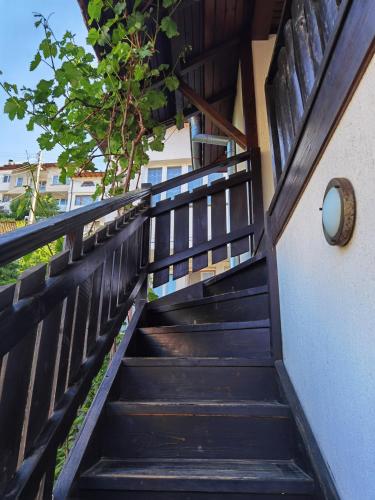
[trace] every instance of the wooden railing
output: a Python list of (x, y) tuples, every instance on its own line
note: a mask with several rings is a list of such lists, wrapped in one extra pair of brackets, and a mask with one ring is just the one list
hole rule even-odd
[[(147, 298), (148, 273), (154, 273), (154, 287), (169, 279), (169, 266), (173, 266), (174, 279), (189, 273), (189, 258), (193, 271), (207, 266), (209, 251), (213, 263), (254, 250), (262, 230), (263, 213), (259, 150), (255, 149), (160, 184), (97, 203), (0, 236), (0, 265), (4, 265), (63, 237), (66, 249), (52, 257), (48, 264), (40, 264), (20, 275), (16, 283), (0, 287), (0, 498), (51, 498), (57, 451), (66, 438), (79, 408), (86, 398), (91, 384), (133, 304), (138, 304), (137, 314)], [(177, 194), (175, 189), (220, 171), (222, 178), (195, 189)], [(112, 220), (93, 233), (93, 228), (98, 219), (111, 214)], [(155, 252), (150, 244), (152, 220), (155, 227)], [(168, 197), (152, 206), (152, 199), (165, 192)], [(239, 165), (238, 171), (227, 176), (226, 169)], [(149, 264), (149, 254), (154, 253), (155, 259)]]
[[(51, 498), (57, 449), (65, 439), (79, 408), (87, 394), (92, 380), (99, 370), (134, 301), (142, 295), (145, 299), (149, 243), (149, 189), (129, 193), (124, 196), (95, 203), (89, 206), (7, 234), (0, 237), (0, 266), (13, 261), (36, 249), (65, 236), (65, 250), (53, 257), (48, 265), (42, 264), (28, 270), (14, 283), (0, 288), (0, 498)], [(84, 239), (84, 227), (96, 220), (116, 210), (124, 212), (95, 233)], [(136, 200), (139, 205), (124, 209)]]
[[(215, 180), (211, 183), (206, 184), (157, 202), (151, 211), (155, 236), (154, 257), (149, 267), (149, 272), (153, 274), (153, 287), (157, 287), (169, 281), (170, 277), (170, 267), (173, 267), (173, 280), (204, 268), (208, 265), (210, 252), (212, 264), (254, 250), (259, 240), (262, 229), (263, 211), (259, 149), (255, 149), (178, 177), (152, 187), (151, 191), (153, 196), (184, 186), (189, 188), (189, 183), (219, 171), (223, 173), (223, 178)], [(240, 170), (230, 175), (225, 175), (228, 168), (241, 165)]]
[(266, 83), (266, 91), (268, 114), (275, 171), (275, 182), (279, 180), (283, 171), (287, 167), (296, 147), (305, 122), (311, 109), (318, 89), (327, 67), (328, 61), (340, 29), (345, 12), (352, 0), (286, 0), (285, 6)]

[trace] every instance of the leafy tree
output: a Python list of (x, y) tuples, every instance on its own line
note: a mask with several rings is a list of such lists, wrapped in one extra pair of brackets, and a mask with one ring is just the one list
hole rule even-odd
[[(128, 190), (130, 180), (149, 159), (147, 153), (151, 150), (162, 151), (165, 132), (165, 128), (153, 118), (153, 112), (166, 105), (168, 92), (174, 92), (179, 87), (179, 80), (174, 74), (174, 68), (164, 64), (151, 68), (150, 60), (157, 52), (157, 41), (160, 34), (169, 38), (178, 36), (177, 26), (173, 19), (173, 14), (181, 0), (153, 0), (146, 2), (135, 0), (133, 8), (129, 8), (126, 1), (110, 0), (88, 0), (89, 28), (87, 41), (101, 57), (98, 63), (92, 53), (76, 43), (72, 33), (68, 30), (60, 40), (56, 37), (47, 18), (40, 14), (35, 14), (35, 26), (43, 31), (43, 36), (37, 52), (30, 66), (30, 71), (35, 71), (41, 63), (47, 65), (51, 73), (50, 79), (41, 79), (35, 88), (23, 87), (19, 89), (14, 83), (2, 82), (1, 86), (8, 96), (4, 109), (11, 120), (28, 117), (27, 130), (33, 130), (36, 125), (42, 129), (38, 139), (40, 149), (49, 151), (59, 144), (63, 150), (57, 159), (62, 181), (78, 172), (95, 170), (95, 160), (100, 157), (104, 161), (105, 173), (102, 184), (98, 186), (96, 195), (104, 195), (107, 190), (112, 195)], [(181, 126), (183, 117), (179, 114), (175, 119)], [(187, 48), (179, 57), (184, 57)]]
[[(10, 206), (11, 216), (18, 220), (22, 220), (29, 215), (30, 210), (32, 201), (32, 192), (31, 188), (27, 187), (24, 194), (16, 198), (11, 202)], [(49, 217), (57, 214), (59, 211), (57, 200), (50, 194), (46, 193), (47, 194), (38, 194), (37, 196), (35, 214), (36, 217)]]
[(8, 264), (0, 267), (0, 286), (7, 285), (15, 282), (18, 276), (20, 271), (19, 268), (19, 263), (17, 262), (12, 262)]

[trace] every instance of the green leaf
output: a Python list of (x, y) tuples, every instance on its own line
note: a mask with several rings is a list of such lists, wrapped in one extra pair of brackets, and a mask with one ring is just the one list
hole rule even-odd
[(163, 0), (163, 6), (164, 8), (168, 8), (172, 6), (172, 5), (176, 3), (177, 0)]
[(27, 105), (26, 102), (22, 101), (22, 100), (15, 97), (10, 97), (5, 103), (4, 108), (4, 112), (8, 115), (10, 120), (14, 120), (14, 118), (23, 119), (25, 115), (27, 109)]
[(103, 7), (103, 0), (89, 0), (88, 9), (88, 13), (90, 17), (90, 24), (91, 24), (93, 20), (99, 21), (101, 16), (101, 14)]
[(176, 90), (179, 86), (179, 81), (177, 77), (173, 75), (165, 78), (165, 84), (168, 90), (172, 92)]
[(155, 110), (165, 106), (167, 102), (165, 94), (161, 91), (157, 90), (151, 90), (147, 92), (146, 97), (147, 103), (150, 108), (150, 109)]
[(136, 32), (141, 30), (144, 24), (144, 15), (140, 12), (134, 12), (129, 16), (128, 20), (127, 27), (130, 34), (132, 34)]
[(30, 71), (34, 71), (37, 68), (41, 61), (41, 56), (39, 52), (37, 52), (33, 60), (30, 64)]
[(114, 6), (114, 10), (115, 14), (120, 16), (125, 9), (126, 7), (126, 2), (119, 2)]
[(93, 28), (91, 28), (88, 33), (87, 39), (87, 43), (92, 46), (94, 46), (98, 41), (99, 37), (99, 33), (97, 29)]
[(136, 81), (140, 81), (144, 79), (147, 67), (146, 69), (145, 65), (137, 65), (135, 68), (134, 73), (134, 77)]
[(177, 26), (175, 22), (170, 16), (167, 16), (162, 19), (160, 27), (161, 27), (161, 30), (165, 32), (168, 38), (172, 38), (178, 35)]
[(184, 116), (182, 112), (178, 112), (175, 117), (176, 125), (177, 129), (180, 130), (184, 127)]
[(55, 57), (56, 57), (57, 53), (57, 47), (47, 38), (40, 43), (39, 49), (42, 51), (44, 58)]

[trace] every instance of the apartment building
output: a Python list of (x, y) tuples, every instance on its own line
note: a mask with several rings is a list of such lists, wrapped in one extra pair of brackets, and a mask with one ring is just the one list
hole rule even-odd
[[(46, 163), (42, 165), (39, 180), (39, 193), (50, 193), (57, 201), (59, 210), (63, 212), (86, 205), (93, 202), (92, 196), (98, 183), (103, 175), (101, 172), (86, 172), (68, 179), (64, 184), (59, 180), (60, 171), (55, 163)], [(12, 200), (22, 195), (25, 191), (25, 187), (33, 185), (33, 179), (29, 167), (22, 164), (16, 164), (10, 161), (9, 163), (0, 167), (0, 210), (4, 212), (9, 212)]]

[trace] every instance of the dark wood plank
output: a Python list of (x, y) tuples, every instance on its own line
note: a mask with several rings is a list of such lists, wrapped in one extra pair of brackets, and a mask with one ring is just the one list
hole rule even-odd
[(259, 146), (258, 145), (257, 117), (256, 108), (256, 103), (254, 79), (252, 49), (250, 37), (245, 37), (242, 42), (241, 46), (240, 55), (241, 79), (242, 91), (242, 101), (245, 126), (245, 131), (247, 142), (247, 149)]
[(232, 175), (227, 179), (224, 178), (215, 180), (208, 186), (200, 186), (202, 189), (195, 189), (191, 192), (186, 192), (182, 193), (171, 200), (167, 200), (160, 203), (155, 207), (151, 209), (151, 216), (155, 216), (161, 213), (167, 212), (205, 197), (213, 195), (232, 186), (243, 183), (251, 179), (251, 172), (242, 171)]
[(184, 64), (181, 64), (181, 67), (179, 73), (182, 76), (200, 67), (210, 60), (216, 58), (225, 56), (231, 50), (236, 50), (240, 43), (240, 39), (238, 37), (225, 41), (200, 53), (196, 56), (188, 58)]
[(301, 121), (304, 109), (300, 86), (296, 67), (295, 52), (293, 34), (292, 21), (289, 19), (284, 28), (284, 32), (286, 52), (286, 72), (290, 97), (290, 103), (292, 111), (295, 134), (299, 128)]
[[(318, 3), (312, 0), (305, 0), (305, 14), (311, 49), (315, 71), (317, 72), (320, 66), (323, 57), (324, 49), (324, 41), (321, 32), (319, 24), (319, 20), (317, 11), (318, 7)], [(336, 11), (337, 16), (337, 10), (335, 7)], [(323, 3), (325, 2), (318, 2)]]
[(215, 172), (223, 170), (247, 160), (250, 156), (250, 151), (246, 151), (235, 156), (222, 160), (216, 161), (197, 170), (193, 170), (187, 173), (153, 186), (151, 189), (153, 195), (158, 194), (173, 188), (190, 182), (197, 179)]
[(261, 152), (259, 147), (252, 149), (251, 154), (250, 168), (251, 170), (251, 181), (248, 185), (250, 220), (254, 226), (254, 230), (252, 254), (254, 254), (260, 242), (264, 229), (264, 216), (265, 218), (263, 200), (262, 177)]
[(296, 54), (297, 72), (300, 84), (303, 101), (306, 103), (315, 82), (315, 71), (312, 52), (310, 45), (309, 36), (306, 19), (304, 11), (304, 0), (295, 0), (292, 4), (292, 21), (295, 38), (295, 43), (294, 45)]
[(84, 358), (84, 354), (88, 321), (88, 314), (92, 288), (92, 277), (91, 277), (79, 286), (76, 304), (75, 316), (70, 361), (68, 379), (68, 385), (71, 385), (75, 380), (79, 371)]
[[(12, 349), (7, 358), (3, 380), (3, 387), (0, 406), (0, 469), (2, 473), (0, 477), (0, 492), (16, 470), (19, 456), (23, 457), (25, 443), (21, 441), (24, 425), (27, 429), (28, 416), (27, 405), (30, 381), (32, 377), (32, 370), (38, 327), (32, 325), (28, 330), (28, 334)], [(46, 265), (42, 264), (31, 269), (22, 274), (16, 288), (16, 301), (21, 301), (28, 296), (39, 292), (45, 286)]]
[(181, 79), (179, 89), (188, 100), (194, 105), (223, 132), (237, 143), (244, 149), (246, 149), (247, 143), (246, 136), (235, 127), (211, 105), (182, 80)]
[[(189, 247), (189, 205), (185, 205), (174, 210), (174, 253), (178, 253), (185, 250)], [(177, 279), (188, 274), (189, 270), (189, 260), (187, 259), (178, 263), (173, 266), (173, 279)]]
[(254, 9), (252, 19), (251, 34), (252, 40), (267, 40), (271, 30), (271, 26), (273, 14), (273, 10), (275, 5), (275, 0), (269, 0), (265, 3), (264, 0), (254, 0)]
[(74, 419), (79, 406), (87, 394), (92, 380), (102, 365), (104, 357), (111, 347), (115, 338), (128, 312), (144, 283), (147, 275), (143, 273), (139, 278), (126, 302), (116, 318), (109, 325), (106, 333), (99, 341), (91, 357), (86, 360), (82, 366), (79, 383), (75, 384), (66, 393), (60, 406), (58, 415), (37, 439), (35, 451), (20, 466), (18, 476), (9, 482), (6, 493), (12, 492), (12, 496), (19, 498), (34, 498), (38, 490), (40, 482), (49, 465), (51, 456), (64, 439)]
[(154, 272), (176, 263), (187, 258), (197, 255), (205, 253), (208, 251), (243, 238), (253, 233), (255, 227), (251, 224), (243, 227), (236, 231), (231, 232), (218, 238), (209, 240), (205, 243), (191, 247), (183, 252), (167, 257), (159, 261), (156, 261), (150, 264), (149, 268), (149, 272)]
[(126, 195), (101, 200), (87, 206), (49, 218), (36, 224), (27, 226), (5, 234), (0, 236), (0, 265), (4, 265), (48, 243), (66, 235), (68, 231), (72, 232), (97, 219), (133, 202), (135, 200), (147, 197), (149, 193), (149, 189), (137, 190), (124, 194)]
[(144, 308), (145, 301), (141, 301), (137, 303), (136, 310), (128, 327), (125, 336), (118, 347), (114, 356), (110, 364), (106, 375), (96, 395), (92, 405), (86, 416), (82, 432), (80, 434), (72, 452), (69, 456), (64, 468), (57, 481), (54, 491), (55, 498), (64, 498), (68, 495), (72, 485), (75, 480), (84, 455), (89, 445), (105, 404), (118, 372), (121, 367), (123, 358), (137, 326), (140, 317)]
[[(155, 262), (166, 257), (170, 255), (170, 230), (171, 220), (170, 222), (171, 214), (167, 212), (160, 215), (155, 218), (155, 243), (154, 260)], [(169, 281), (169, 269), (167, 268), (157, 272), (154, 272), (153, 281), (153, 287), (155, 288)]]
[[(274, 244), (280, 236), (317, 163), (317, 159), (330, 138), (333, 131), (344, 111), (374, 53), (375, 19), (375, 13), (370, 0), (364, 0), (360, 5), (356, 3), (342, 3), (340, 7), (340, 18), (335, 29), (335, 35), (326, 51), (318, 79), (313, 93), (309, 111), (304, 120), (303, 132), (288, 165), (283, 173), (269, 209), (271, 216), (270, 222), (272, 237)], [(354, 38), (356, 43), (351, 43)], [(318, 122), (320, 127), (315, 127)]]
[(100, 265), (95, 271), (92, 278), (92, 284), (90, 306), (88, 321), (87, 334), (87, 346), (86, 351), (88, 357), (90, 355), (95, 345), (99, 332), (101, 309), (101, 295), (102, 289), (103, 269), (103, 265)]
[[(237, 186), (236, 186), (229, 189), (229, 201), (230, 223), (230, 232), (236, 231), (245, 226), (249, 220), (247, 184), (242, 184)], [(239, 255), (249, 251), (249, 238), (246, 237), (231, 243), (231, 257)]]
[(304, 445), (323, 494), (324, 498), (329, 498), (333, 500), (339, 500), (340, 498), (335, 486), (335, 482), (332, 476), (329, 468), (324, 458), (321, 453), (319, 446), (312, 431), (310, 426), (286, 369), (283, 360), (278, 360), (275, 364), (280, 381), (287, 400), (289, 404)]
[[(223, 236), (227, 234), (227, 225), (226, 202), (226, 191), (222, 190), (213, 194), (211, 197), (211, 230), (212, 240)], [(212, 263), (214, 264), (227, 258), (227, 244), (212, 250)], [(216, 180), (212, 185), (213, 187), (219, 183), (222, 184), (222, 180)]]
[[(194, 202), (193, 203), (193, 247), (197, 246), (208, 241), (208, 211), (207, 198), (202, 198)], [(202, 252), (202, 253), (193, 257), (192, 266), (193, 272), (205, 268), (208, 264), (208, 252)], [(194, 191), (204, 190), (207, 188), (203, 187), (197, 187)]]

